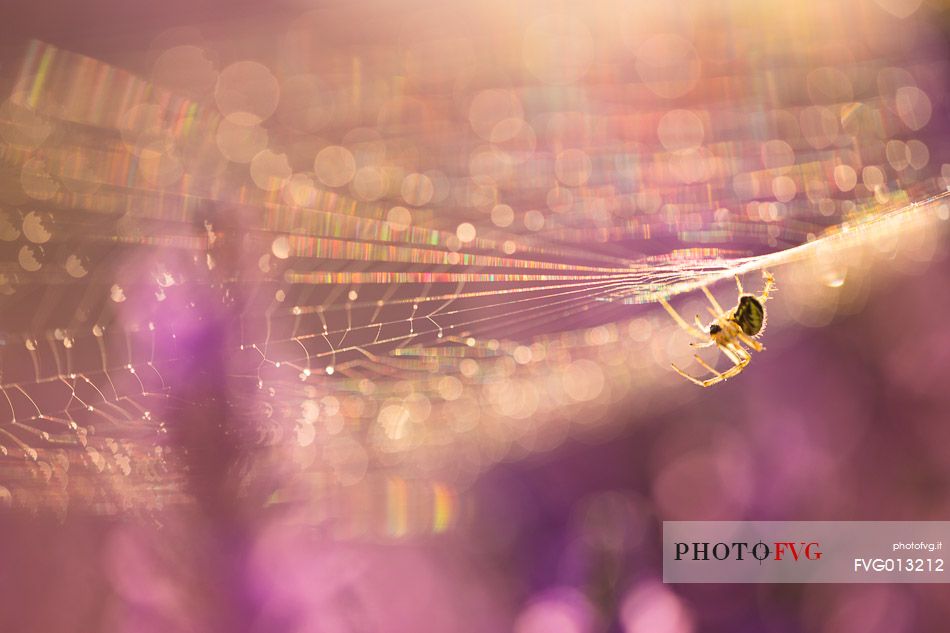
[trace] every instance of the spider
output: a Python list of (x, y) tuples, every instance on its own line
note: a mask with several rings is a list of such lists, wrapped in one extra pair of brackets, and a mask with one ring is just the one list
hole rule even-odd
[(673, 369), (683, 377), (702, 387), (708, 387), (739, 374), (751, 360), (751, 355), (744, 345), (758, 352), (764, 351), (764, 346), (756, 340), (764, 331), (766, 323), (765, 305), (775, 288), (774, 276), (763, 270), (764, 287), (760, 295), (745, 293), (739, 277), (735, 277), (739, 295), (737, 305), (726, 312), (705, 285), (702, 289), (713, 308), (707, 308), (714, 319), (707, 327), (701, 323), (699, 315), (695, 316), (695, 327), (687, 322), (661, 297), (660, 302), (676, 323), (688, 333), (703, 342), (690, 342), (691, 346), (701, 348), (716, 346), (734, 365), (721, 373), (701, 359), (698, 355), (693, 355), (696, 361), (714, 375), (704, 380), (692, 376), (673, 364)]

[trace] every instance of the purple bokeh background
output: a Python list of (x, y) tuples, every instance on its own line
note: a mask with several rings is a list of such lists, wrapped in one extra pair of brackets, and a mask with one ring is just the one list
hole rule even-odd
[[(731, 586), (660, 586), (660, 526), (663, 519), (946, 520), (950, 514), (950, 395), (945, 372), (950, 363), (950, 263), (944, 249), (921, 275), (895, 277), (872, 293), (863, 310), (820, 328), (790, 327), (769, 332), (768, 349), (742, 377), (704, 392), (688, 391), (663, 414), (647, 419), (612, 412), (612, 438), (572, 439), (555, 451), (494, 467), (462, 495), (464, 519), (448, 534), (381, 541), (339, 540), (299, 519), (297, 507), (265, 504), (269, 489), (237, 492), (234, 476), (243, 455), (240, 435), (221, 433), (236, 415), (227, 406), (226, 360), (215, 355), (227, 330), (213, 301), (204, 306), (210, 319), (192, 334), (204, 349), (200, 363), (181, 369), (188, 392), (175, 415), (180, 433), (171, 440), (188, 449), (186, 488), (195, 501), (144, 516), (95, 516), (72, 510), (65, 518), (0, 512), (0, 631), (231, 631), (325, 633), (352, 631), (463, 631), (685, 633), (689, 631), (793, 633), (799, 631), (846, 633), (941, 631), (950, 617), (948, 591), (940, 585)], [(136, 43), (178, 24), (213, 24), (224, 9), (219, 1), (165, 3), (19, 3), (4, 22), (10, 50), (26, 35), (106, 59), (136, 52)], [(243, 2), (226, 9), (233, 16), (253, 17), (263, 8)], [(946, 112), (938, 107), (932, 128), (938, 137), (946, 128)], [(933, 143), (932, 161), (946, 160), (946, 143)], [(354, 18), (334, 4), (333, 18), (346, 25)], [(360, 33), (386, 28), (375, 20)], [(297, 10), (284, 4), (276, 12)]]
[[(199, 473), (195, 507), (167, 510), (148, 521), (70, 514), (64, 520), (3, 514), (0, 544), (0, 623), (5, 631), (283, 631), (418, 630), (429, 626), (452, 631), (532, 630), (531, 608), (557, 623), (547, 630), (622, 631), (624, 604), (635, 598), (661, 609), (671, 590), (694, 628), (657, 628), (672, 631), (938, 631), (949, 616), (945, 585), (718, 585), (658, 586), (660, 522), (664, 519), (845, 520), (945, 520), (950, 510), (950, 462), (947, 419), (950, 401), (942, 376), (950, 352), (944, 321), (950, 307), (945, 258), (916, 278), (898, 281), (873, 295), (864, 311), (819, 329), (796, 329), (773, 334), (755, 370), (673, 408), (668, 414), (629, 426), (610, 442), (571, 441), (555, 452), (495, 467), (468, 494), (472, 518), (449, 534), (382, 543), (337, 541), (295, 520), (285, 510), (265, 510), (251, 500), (235, 501), (212, 482), (231, 466), (228, 453), (216, 450)], [(189, 438), (198, 449), (218, 439)]]

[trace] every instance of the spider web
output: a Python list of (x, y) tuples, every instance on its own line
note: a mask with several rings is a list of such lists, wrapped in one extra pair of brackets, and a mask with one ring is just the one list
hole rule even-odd
[[(679, 335), (653, 303), (738, 275), (769, 269), (789, 285), (798, 310), (828, 305), (810, 289), (816, 279), (826, 293), (865, 276), (899, 250), (895, 241), (913, 234), (933, 243), (948, 216), (944, 181), (912, 142), (926, 93), (905, 91), (897, 111), (895, 93), (871, 89), (847, 102), (807, 105), (795, 94), (762, 113), (756, 99), (707, 106), (702, 144), (655, 141), (655, 127), (669, 114), (688, 128), (686, 109), (625, 112), (614, 93), (589, 90), (584, 111), (546, 107), (538, 88), (465, 88), (461, 113), (451, 103), (458, 95), (392, 86), (367, 95), (370, 79), (391, 76), (390, 62), (374, 58), (321, 70), (329, 100), (349, 102), (357, 113), (332, 119), (316, 138), (282, 119), (240, 111), (237, 142), (226, 96), (177, 92), (98, 60), (34, 41), (22, 53), (18, 75), (0, 114), (2, 298), (3, 320), (0, 438), (0, 495), (28, 508), (147, 510), (188, 500), (188, 459), (181, 455), (181, 410), (220, 400), (239, 414), (241, 440), (253, 457), (241, 480), (247, 486), (290, 464), (279, 498), (335, 486), (383, 485), (389, 497), (406, 498), (406, 481), (436, 480), (421, 493), (437, 499), (432, 521), (446, 523), (446, 480), (460, 486), (499, 460), (554, 448), (578, 428), (597, 428), (620, 403), (638, 401), (641, 414), (661, 405), (649, 396), (681, 387), (666, 368)], [(782, 137), (788, 116), (819, 121), (817, 129)], [(826, 111), (846, 144), (819, 139)], [(225, 381), (224, 395), (201, 392), (196, 376)], [(276, 63), (263, 71), (285, 82), (299, 70)], [(902, 143), (885, 157), (881, 134)], [(730, 126), (750, 113), (759, 115), (738, 130)], [(460, 167), (446, 155), (470, 156)], [(407, 530), (404, 516), (390, 532)]]

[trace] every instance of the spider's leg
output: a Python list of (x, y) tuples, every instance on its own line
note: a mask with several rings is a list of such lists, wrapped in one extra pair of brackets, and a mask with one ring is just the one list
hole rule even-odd
[(767, 271), (763, 271), (763, 279), (766, 281), (759, 300), (764, 303), (770, 298), (770, 292), (776, 290), (776, 286), (774, 276)]
[[(719, 349), (731, 362), (735, 365), (740, 363), (740, 358), (733, 350), (726, 346), (720, 346)], [(740, 345), (739, 349), (743, 351)]]
[(717, 314), (723, 314), (724, 312), (723, 308), (719, 305), (717, 301), (711, 292), (705, 285), (701, 289), (715, 310)]
[(698, 355), (694, 355), (694, 359), (702, 366), (709, 371), (717, 376), (724, 375), (734, 375), (728, 373), (734, 370), (735, 366), (747, 364), (750, 357), (740, 345), (733, 348), (726, 345), (720, 345), (719, 350), (733, 363), (733, 367), (725, 372), (721, 372), (716, 369), (707, 363)]
[(738, 293), (740, 296), (745, 293), (744, 292), (742, 284), (739, 275), (735, 275), (735, 280), (737, 285)]
[[(691, 342), (690, 346), (694, 347), (703, 348), (710, 347), (715, 345), (715, 341), (707, 335), (705, 341), (701, 342)], [(694, 321), (696, 328), (705, 333), (706, 331), (706, 327), (701, 321), (699, 315), (696, 315)]]
[(720, 373), (711, 368), (707, 364), (697, 357), (696, 358), (702, 365), (710, 369), (715, 375), (711, 378), (703, 380), (697, 379), (680, 369), (674, 364), (673, 367), (679, 374), (694, 383), (705, 388), (718, 383), (726, 379), (725, 374)]
[(687, 373), (683, 370), (679, 368), (676, 364), (672, 364), (672, 367), (678, 374), (696, 384), (703, 387), (707, 386), (704, 381), (696, 378)]
[(722, 374), (728, 378), (734, 376), (742, 372), (746, 366), (750, 363), (752, 358), (748, 351), (738, 346), (736, 346), (733, 350), (739, 356), (739, 361), (736, 365)]
[(744, 343), (753, 349), (757, 352), (762, 352), (765, 348), (762, 344), (749, 336), (743, 332), (739, 329), (736, 333), (736, 336)]
[(722, 329), (731, 329), (729, 323), (733, 323), (727, 319), (725, 313), (716, 313), (713, 308), (707, 306), (707, 309), (710, 315), (712, 316)]
[(741, 373), (751, 360), (751, 355), (743, 348), (737, 344), (730, 345), (720, 345), (719, 349), (734, 365), (727, 370), (720, 372), (707, 363), (697, 355), (693, 357), (699, 364), (713, 374), (713, 376), (704, 380), (698, 379), (688, 374), (674, 364), (672, 365), (675, 371), (692, 382), (703, 387), (708, 387), (719, 383)]
[(720, 345), (719, 350), (734, 364), (727, 371), (720, 372), (710, 365), (700, 357), (694, 354), (694, 360), (701, 366), (714, 376), (704, 380), (698, 379), (688, 374), (674, 364), (672, 365), (675, 371), (695, 384), (705, 387), (711, 386), (727, 379), (741, 372), (751, 359), (751, 356), (739, 345), (732, 346)]
[(723, 375), (719, 371), (707, 363), (698, 355), (694, 355), (694, 360), (700, 365), (711, 373), (717, 376)]
[[(740, 347), (734, 347), (727, 356), (738, 356), (738, 362), (724, 372), (712, 371), (717, 375), (701, 382), (705, 388), (730, 378), (741, 373), (751, 360), (751, 356), (744, 350)], [(720, 349), (726, 354), (726, 347), (720, 345)], [(701, 362), (705, 366), (709, 366)]]
[(740, 364), (748, 364), (751, 360), (751, 354), (747, 350), (737, 343), (733, 343), (729, 348), (732, 353), (738, 358)]
[(659, 301), (664, 308), (677, 324), (685, 331), (695, 338), (703, 340), (703, 341), (708, 340), (708, 334), (694, 327), (685, 321), (662, 296)]

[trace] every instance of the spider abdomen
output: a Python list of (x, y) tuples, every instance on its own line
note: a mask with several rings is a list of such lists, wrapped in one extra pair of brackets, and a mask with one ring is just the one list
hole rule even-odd
[(755, 297), (751, 295), (744, 295), (740, 297), (739, 302), (734, 312), (733, 319), (747, 336), (757, 336), (763, 329), (765, 321), (765, 311), (761, 302)]

